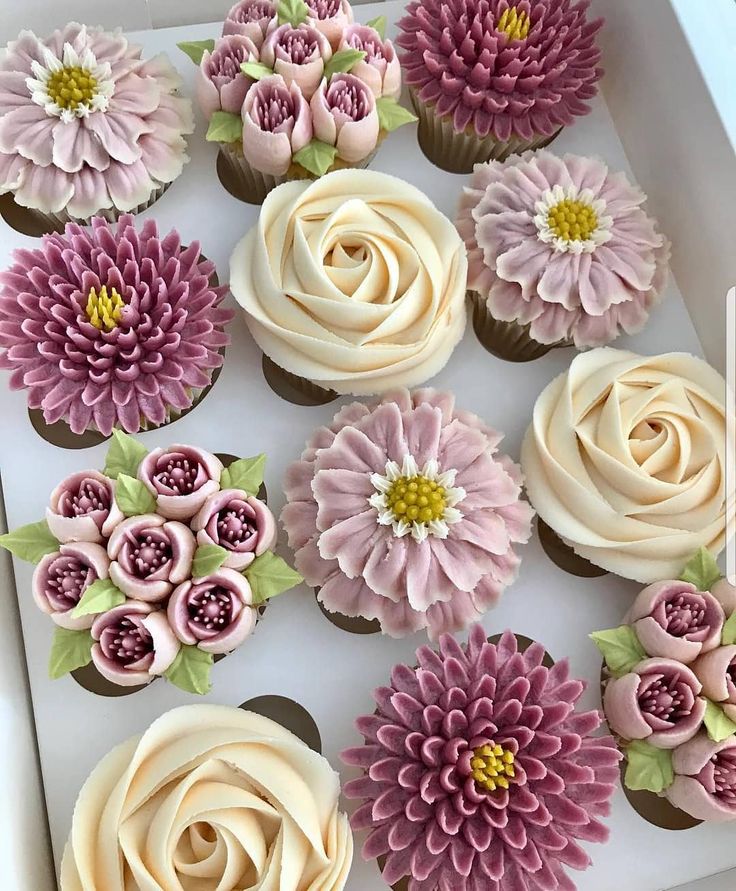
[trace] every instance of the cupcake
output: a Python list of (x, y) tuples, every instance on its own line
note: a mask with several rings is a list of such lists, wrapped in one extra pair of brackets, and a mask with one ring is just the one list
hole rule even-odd
[(507, 631), (496, 646), (488, 642), (482, 626), (472, 626), (466, 646), (444, 634), (438, 652), (424, 645), (416, 653), (418, 666), (396, 665), (388, 685), (374, 691), (375, 711), (358, 719), (357, 726), (365, 744), (343, 752), (343, 760), (364, 773), (345, 785), (345, 795), (360, 802), (351, 820), (354, 830), (367, 830), (362, 857), (383, 862), (382, 875), (388, 885), (408, 876), (407, 891), (430, 891), (443, 888), (459, 891), (526, 891), (576, 888), (563, 867), (585, 870), (592, 861), (580, 842), (606, 842), (609, 833), (601, 818), (608, 816), (618, 773), (619, 754), (611, 736), (592, 736), (602, 722), (598, 712), (575, 709), (586, 685), (570, 677), (567, 659), (549, 668), (543, 666), (544, 648), (536, 642), (520, 653), (515, 636)]
[(528, 541), (533, 511), (520, 499), (522, 479), (517, 465), (496, 450), (503, 437), (470, 412), (456, 409), (454, 395), (430, 390), (399, 390), (372, 404), (354, 403), (341, 409), (329, 426), (317, 429), (299, 460), (288, 468), (284, 485), (287, 503), (280, 515), (299, 571), (309, 584), (319, 588), (318, 598), (328, 611), (380, 621), (381, 631), (397, 638), (426, 628), (433, 639), (443, 632), (467, 627), (497, 602), (505, 587), (515, 581), (520, 561), (514, 545)]
[(590, 635), (604, 655), (605, 669), (603, 702), (606, 719), (626, 759), (625, 786), (632, 791), (655, 793), (695, 820), (715, 823), (736, 821), (736, 589), (723, 579), (711, 554), (704, 549), (687, 564), (680, 578), (656, 582), (641, 590), (621, 626)]
[(46, 424), (64, 421), (76, 435), (93, 429), (108, 437), (115, 427), (134, 433), (164, 424), (195, 404), (223, 362), (222, 353), (230, 338), (223, 330), (234, 314), (221, 305), (228, 288), (210, 284), (215, 265), (201, 257), (197, 241), (183, 248), (176, 230), (160, 239), (155, 221), (147, 220), (137, 227), (133, 217), (125, 215), (114, 225), (97, 216), (89, 229), (69, 223), (64, 234), (45, 236), (37, 250), (17, 249), (12, 266), (0, 276), (0, 366), (11, 372), (10, 387), (28, 390), (28, 408), (41, 410)]
[(412, 0), (407, 7), (407, 15), (399, 22), (400, 34), (396, 42), (405, 51), (400, 58), (419, 119), (418, 137), (421, 148), (431, 161), (449, 172), (470, 173), (474, 164), (492, 159), (503, 160), (509, 155), (544, 146), (577, 117), (588, 113), (602, 73), (596, 35), (604, 21), (587, 19), (589, 1), (559, 0), (522, 0), (513, 6), (506, 0)]
[(185, 135), (193, 132), (193, 119), (190, 101), (175, 95), (182, 81), (164, 55), (145, 62), (141, 57), (141, 48), (130, 45), (120, 31), (109, 33), (73, 22), (44, 40), (27, 30), (9, 45), (0, 65), (0, 192), (12, 192), (16, 203), (26, 208), (50, 231), (62, 231), (65, 223), (73, 220), (86, 221), (98, 214), (113, 222), (123, 213), (137, 213), (150, 206), (180, 174), (187, 160)]
[(464, 245), (456, 230), (421, 191), (403, 181), (383, 173), (346, 170), (332, 173), (312, 183), (296, 182), (281, 185), (265, 201), (257, 224), (236, 247), (231, 259), (231, 289), (245, 311), (247, 324), (261, 351), (307, 389), (313, 384), (345, 394), (377, 394), (396, 386), (415, 386), (440, 372), (463, 335), (466, 320), (465, 297), (467, 264)]
[(676, 576), (689, 556), (703, 546), (716, 556), (725, 546), (727, 521), (733, 514), (733, 492), (726, 488), (727, 449), (723, 378), (704, 361), (682, 352), (649, 357), (610, 348), (599, 348), (576, 356), (567, 372), (556, 378), (538, 397), (522, 448), (522, 465), (529, 499), (543, 521), (580, 557), (619, 576), (646, 583)]
[(277, 887), (285, 891), (318, 888), (322, 891), (343, 891), (352, 861), (353, 841), (347, 817), (339, 809), (340, 781), (326, 760), (277, 722), (248, 711), (216, 704), (179, 707), (162, 715), (142, 734), (118, 746), (101, 760), (84, 784), (74, 810), (70, 835), (63, 855), (60, 874), (60, 891), (76, 891), (81, 887), (120, 891), (145, 887), (234, 889)]
[(669, 244), (641, 206), (647, 197), (621, 173), (613, 174), (601, 160), (572, 155), (560, 158), (545, 150), (503, 164), (494, 161), (476, 166), (462, 199), (456, 224), (467, 246), (469, 261), (468, 287), (474, 302), (474, 324), (481, 342), (495, 355), (518, 362), (536, 358), (556, 346), (574, 345), (578, 349), (605, 345), (623, 332), (634, 334), (643, 328), (667, 281)]
[[(401, 69), (392, 43), (384, 39), (379, 19), (374, 26), (354, 24), (349, 4), (320, 0), (310, 5), (298, 0), (289, 7), (282, 3), (277, 19), (267, 20), (261, 5), (238, 6), (232, 14), (237, 19), (264, 14), (257, 22), (248, 19), (238, 28), (226, 21), (226, 35), (214, 42), (183, 43), (179, 45), (198, 64), (197, 93), (199, 104), (209, 123), (207, 139), (220, 144), (218, 169), (226, 187), (240, 199), (259, 205), (271, 189), (288, 180), (317, 178), (331, 170), (367, 166), (386, 133), (416, 118), (397, 103), (401, 90)], [(259, 30), (266, 20), (265, 32)]]
[(243, 644), (255, 628), (259, 607), (270, 598), (297, 585), (302, 578), (273, 553), (277, 533), (275, 519), (258, 494), (262, 482), (264, 457), (236, 460), (226, 469), (216, 455), (192, 446), (176, 445), (148, 453), (142, 443), (116, 430), (102, 474), (95, 470), (77, 472), (60, 483), (52, 493), (45, 519), (0, 537), (0, 545), (18, 557), (36, 564), (31, 590), (36, 604), (57, 625), (48, 668), (53, 679), (89, 665), (109, 686), (138, 689), (161, 676), (190, 693), (208, 693), (212, 662)]

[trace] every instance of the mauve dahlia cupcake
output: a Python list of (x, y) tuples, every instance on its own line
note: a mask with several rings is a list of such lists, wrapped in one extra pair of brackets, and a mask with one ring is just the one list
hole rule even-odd
[(634, 334), (644, 326), (653, 307), (660, 301), (668, 276), (669, 242), (642, 208), (647, 196), (621, 173), (612, 173), (602, 160), (574, 155), (559, 157), (545, 150), (502, 163), (494, 161), (477, 165), (462, 199), (456, 225), (468, 248), (469, 267), (468, 286), (474, 297), (474, 327), (483, 344), (498, 356), (515, 361), (533, 360), (558, 345), (574, 345), (579, 349), (606, 345), (624, 332)]
[(319, 599), (328, 611), (379, 621), (383, 632), (397, 638), (426, 628), (432, 638), (445, 631), (464, 628), (496, 603), (505, 587), (515, 580), (520, 560), (513, 547), (528, 540), (533, 512), (520, 498), (522, 477), (516, 464), (496, 450), (502, 437), (471, 413), (456, 409), (454, 395), (430, 390), (400, 390), (371, 405), (354, 402), (338, 412), (330, 426), (317, 429), (298, 462), (288, 468), (284, 486), (288, 503), (280, 514), (299, 570), (309, 585), (319, 587)]
[(603, 22), (587, 20), (589, 0), (521, 0), (513, 6), (508, 0), (411, 0), (399, 25), (401, 33), (396, 42), (406, 51), (400, 56), (413, 102), (419, 116), (418, 142), (429, 159), (444, 169), (459, 173), (471, 173), (473, 164), (546, 145), (577, 116), (586, 114), (602, 73), (596, 35)]
[(111, 33), (72, 22), (43, 40), (27, 30), (8, 46), (0, 65), (0, 193), (11, 191), (17, 204), (27, 207), (51, 230), (60, 231), (68, 220), (85, 221), (98, 214), (114, 221), (121, 213), (138, 212), (151, 205), (181, 172), (187, 160), (185, 135), (194, 130), (191, 102), (175, 95), (182, 80), (163, 55), (144, 62), (140, 47), (131, 46), (119, 30)]
[(221, 306), (228, 288), (210, 285), (214, 264), (201, 258), (198, 242), (183, 248), (176, 230), (160, 239), (155, 221), (147, 220), (137, 230), (132, 216), (124, 216), (114, 225), (96, 216), (89, 230), (69, 223), (64, 234), (44, 236), (39, 250), (17, 249), (12, 267), (0, 274), (0, 367), (11, 371), (10, 388), (28, 390), (28, 407), (41, 410), (47, 425), (64, 420), (76, 435), (92, 428), (108, 436), (116, 426), (130, 432), (159, 426), (193, 405), (212, 381), (213, 372), (223, 364), (222, 351), (230, 339), (223, 330), (234, 314)]
[(364, 859), (385, 858), (383, 877), (389, 885), (408, 876), (408, 891), (574, 891), (575, 886), (563, 868), (586, 869), (592, 860), (579, 842), (606, 842), (609, 833), (601, 818), (608, 816), (618, 773), (619, 754), (611, 736), (592, 736), (602, 723), (598, 711), (576, 711), (585, 683), (570, 678), (567, 660), (545, 668), (543, 647), (536, 642), (520, 654), (515, 636), (507, 631), (496, 646), (488, 642), (482, 626), (474, 625), (465, 646), (444, 634), (437, 652), (426, 646), (416, 652), (418, 667), (395, 666), (389, 685), (375, 690), (376, 711), (357, 720), (357, 727), (366, 744), (343, 752), (343, 761), (364, 771), (364, 775), (345, 784), (345, 796), (362, 801), (350, 820), (354, 829), (370, 831), (363, 847)]

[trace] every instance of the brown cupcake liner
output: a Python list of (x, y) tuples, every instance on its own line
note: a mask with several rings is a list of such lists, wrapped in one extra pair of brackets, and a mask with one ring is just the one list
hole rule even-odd
[(541, 517), (537, 514), (537, 530), (542, 548), (553, 563), (566, 572), (577, 577), (586, 578), (596, 578), (608, 574), (608, 571), (594, 564), (585, 558), (577, 554), (570, 545), (553, 530)]
[(307, 406), (315, 406), (327, 404), (337, 399), (339, 395), (336, 391), (323, 387), (312, 381), (288, 371), (280, 366), (264, 353), (262, 363), (262, 373), (271, 390), (286, 401), (296, 405)]
[(495, 319), (489, 311), (486, 300), (472, 290), (469, 294), (473, 303), (473, 327), (480, 342), (487, 350), (497, 357), (508, 361), (519, 362), (533, 361), (545, 355), (553, 349), (573, 346), (572, 341), (566, 340), (551, 344), (542, 344), (530, 336), (530, 324), (524, 325), (517, 322), (508, 322)]
[(454, 173), (471, 173), (475, 164), (491, 160), (504, 161), (511, 155), (542, 148), (550, 144), (559, 134), (562, 128), (551, 136), (537, 135), (530, 140), (514, 137), (505, 142), (498, 141), (491, 135), (480, 139), (471, 127), (459, 132), (455, 130), (451, 117), (440, 117), (435, 114), (435, 106), (423, 103), (417, 96), (414, 90), (410, 89), (411, 100), (419, 119), (418, 128), (418, 139), (420, 147), (429, 160), (444, 170)]

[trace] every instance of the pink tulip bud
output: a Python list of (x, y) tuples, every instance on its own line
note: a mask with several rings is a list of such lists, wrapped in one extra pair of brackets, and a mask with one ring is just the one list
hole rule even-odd
[(295, 28), (289, 24), (282, 25), (269, 33), (261, 49), (261, 61), (274, 70), (275, 74), (282, 76), (287, 86), (296, 83), (307, 100), (310, 98), (322, 80), (326, 61), (332, 56), (332, 50), (326, 37), (312, 25), (304, 23)]
[(376, 99), (384, 96), (396, 99), (400, 97), (402, 80), (400, 63), (390, 40), (383, 40), (375, 29), (365, 25), (353, 24), (346, 28), (340, 39), (339, 51), (352, 49), (366, 52), (365, 58), (354, 65), (349, 72), (368, 84)]
[(704, 695), (714, 702), (721, 704), (723, 710), (732, 721), (736, 721), (736, 645), (732, 644), (718, 647), (700, 656), (691, 666), (702, 685)]
[(101, 542), (110, 535), (114, 527), (125, 518), (114, 501), (115, 482), (96, 470), (89, 470), (76, 473), (63, 480), (52, 492), (49, 505), (46, 510), (46, 517), (51, 533), (61, 542), (87, 541), (94, 542)]
[(157, 499), (157, 512), (167, 519), (188, 521), (195, 515), (209, 496), (218, 490), (223, 466), (217, 457), (205, 450), (186, 445), (173, 445), (166, 449), (156, 448), (144, 458), (138, 469), (138, 477)]
[(44, 556), (35, 569), (32, 582), (32, 590), (35, 601), (39, 608), (61, 627), (73, 630), (81, 630), (91, 627), (94, 616), (88, 615), (78, 618), (72, 618), (71, 613), (78, 604), (87, 588), (95, 582), (108, 577), (109, 559), (105, 550), (101, 545), (89, 542), (62, 544), (58, 552)]
[(665, 791), (666, 797), (674, 806), (703, 821), (720, 823), (736, 819), (736, 737), (732, 736), (718, 743), (712, 741), (704, 730), (696, 736), (673, 751), (672, 763), (675, 774), (674, 782)]
[(266, 504), (238, 489), (225, 489), (209, 497), (191, 524), (199, 545), (215, 544), (227, 549), (228, 555), (223, 566), (237, 570), (244, 570), (254, 559), (272, 548), (275, 544), (277, 532), (275, 519)]
[(269, 29), (277, 23), (276, 4), (267, 0), (241, 0), (230, 9), (225, 20), (223, 28), (223, 36), (235, 34), (245, 36), (252, 40), (256, 47), (260, 47)]
[(348, 0), (306, 0), (308, 11), (309, 21), (325, 35), (334, 49), (338, 46), (344, 29), (353, 22), (354, 18), (353, 12)]
[(252, 80), (243, 74), (240, 65), (247, 61), (258, 61), (258, 49), (249, 37), (238, 35), (231, 35), (218, 39), (212, 52), (204, 51), (195, 79), (195, 91), (198, 103), (205, 117), (209, 119), (218, 110), (240, 115), (243, 102)]
[(338, 157), (350, 163), (356, 163), (367, 157), (376, 147), (380, 129), (374, 96), (371, 90), (363, 81), (351, 74), (336, 74), (328, 82), (324, 79), (310, 101), (315, 137), (330, 145), (336, 146)]
[(247, 95), (242, 109), (243, 123), (243, 148), (244, 156), (252, 166), (263, 173), (281, 176), (287, 172), (292, 162), (293, 155), (309, 143), (312, 138), (312, 123), (309, 105), (295, 82), (288, 86), (280, 75), (274, 75), (260, 80), (252, 86)]

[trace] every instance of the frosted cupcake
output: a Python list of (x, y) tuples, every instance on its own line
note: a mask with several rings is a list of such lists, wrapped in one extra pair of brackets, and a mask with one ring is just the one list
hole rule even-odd
[(506, 158), (509, 154), (546, 145), (578, 116), (588, 113), (602, 73), (596, 37), (603, 20), (588, 21), (588, 1), (565, 0), (522, 0), (514, 5), (507, 0), (411, 0), (399, 25), (398, 45), (404, 49), (401, 60), (419, 121), (419, 144), (430, 160), (449, 172), (470, 173), (475, 162)]
[(353, 840), (347, 816), (339, 810), (340, 781), (327, 760), (278, 723), (252, 712), (220, 705), (196, 705), (173, 709), (156, 720), (144, 733), (121, 744), (102, 759), (86, 781), (78, 799), (60, 870), (60, 891), (76, 891), (83, 887), (120, 891), (148, 887), (219, 889), (223, 891), (257, 887), (296, 891), (313, 887), (323, 891), (341, 891), (345, 888), (353, 856)]
[(237, 301), (244, 308), (250, 332), (266, 356), (291, 375), (295, 385), (308, 393), (313, 385), (336, 392), (359, 395), (380, 393), (394, 386), (416, 386), (434, 375), (444, 366), (465, 331), (466, 258), (464, 245), (452, 223), (417, 188), (384, 173), (345, 170), (329, 174), (312, 183), (297, 182), (281, 185), (266, 198), (257, 224), (236, 247), (231, 259), (231, 289)]
[(661, 296), (668, 276), (669, 243), (642, 207), (647, 197), (621, 173), (612, 173), (601, 160), (573, 155), (559, 157), (545, 150), (514, 160), (477, 165), (461, 201), (457, 224), (469, 253), (468, 287), (474, 302), (474, 325), (481, 342), (496, 355), (516, 362), (538, 358), (556, 345), (573, 345), (579, 349), (607, 344), (623, 331), (630, 335), (641, 330)]
[(13, 265), (0, 275), (0, 367), (11, 371), (10, 387), (28, 390), (28, 408), (41, 410), (46, 424), (64, 421), (76, 435), (92, 429), (108, 437), (115, 426), (132, 433), (164, 424), (192, 406), (211, 383), (214, 373), (223, 363), (222, 349), (230, 342), (224, 328), (234, 314), (221, 305), (228, 288), (210, 284), (215, 265), (201, 258), (197, 241), (183, 248), (176, 230), (160, 239), (155, 221), (147, 220), (137, 229), (132, 216), (123, 216), (115, 225), (94, 217), (89, 230), (69, 223), (64, 234), (44, 236), (39, 249), (15, 251)]
[(187, 160), (185, 136), (193, 131), (193, 119), (190, 101), (175, 95), (182, 81), (163, 55), (148, 61), (142, 60), (140, 47), (131, 46), (119, 30), (112, 33), (72, 23), (43, 40), (27, 30), (10, 43), (0, 65), (0, 192), (12, 192), (16, 203), (29, 209), (49, 231), (60, 231), (69, 220), (86, 221), (99, 214), (114, 222), (121, 213), (136, 213), (150, 206), (180, 174)]
[(577, 356), (567, 372), (554, 379), (538, 397), (522, 448), (522, 463), (529, 499), (542, 519), (578, 557), (623, 577), (646, 583), (676, 577), (689, 557), (702, 546), (716, 556), (726, 544), (727, 520), (733, 515), (734, 493), (727, 486), (727, 425), (724, 403), (725, 381), (707, 362), (682, 352), (647, 357), (610, 348), (598, 348)]
[(602, 721), (599, 713), (577, 707), (586, 684), (571, 677), (567, 659), (547, 669), (544, 648), (536, 642), (520, 653), (514, 634), (507, 631), (496, 646), (488, 642), (482, 626), (474, 625), (465, 646), (447, 634), (440, 639), (439, 652), (425, 646), (416, 651), (418, 666), (396, 665), (387, 684), (374, 692), (375, 711), (356, 720), (365, 743), (343, 753), (343, 761), (362, 770), (362, 776), (345, 784), (345, 795), (361, 802), (352, 817), (353, 830), (367, 830), (362, 857), (382, 861), (382, 875), (388, 885), (408, 877), (408, 891), (431, 891), (442, 888), (458, 891), (522, 891), (576, 888), (564, 867), (585, 871), (592, 860), (580, 841), (604, 843), (610, 834), (603, 821), (610, 813), (620, 757), (611, 736), (594, 736)]
[(497, 603), (505, 587), (515, 580), (520, 560), (515, 547), (529, 539), (533, 512), (520, 497), (522, 479), (517, 465), (497, 450), (502, 436), (472, 414), (456, 408), (454, 395), (430, 390), (399, 390), (372, 404), (354, 403), (343, 408), (329, 426), (318, 429), (299, 460), (288, 469), (284, 485), (287, 501), (281, 515), (298, 568), (308, 584), (319, 588), (318, 597), (327, 611), (379, 621), (382, 632), (398, 638), (426, 628), (433, 639), (445, 631), (463, 629)]

